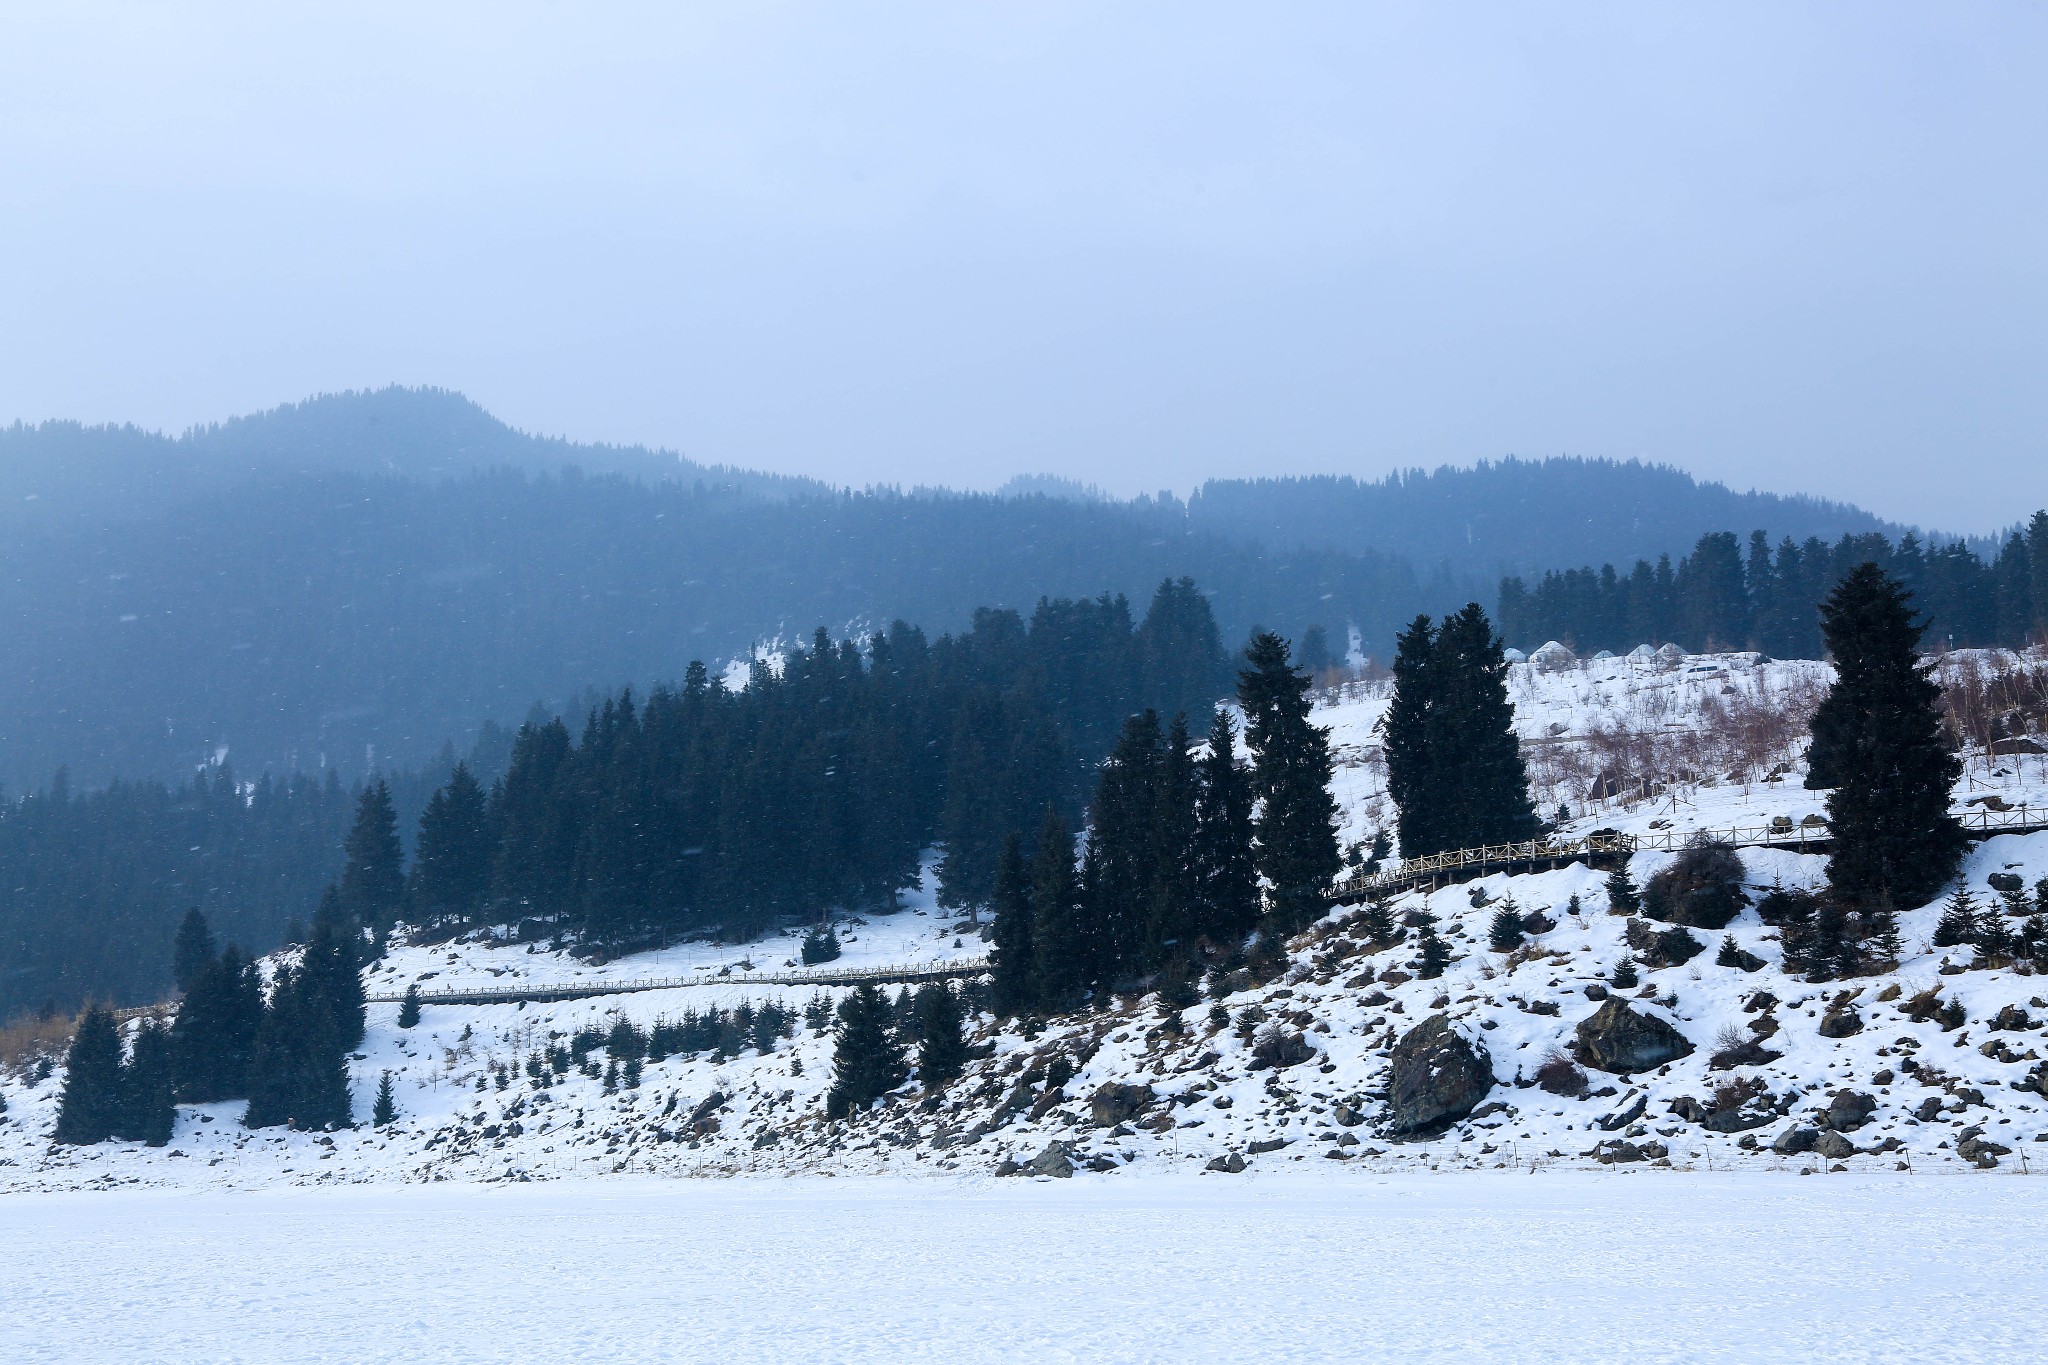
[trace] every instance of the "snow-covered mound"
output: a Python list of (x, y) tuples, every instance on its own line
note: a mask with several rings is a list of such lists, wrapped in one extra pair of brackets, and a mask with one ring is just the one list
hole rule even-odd
[[(1934, 905), (1901, 915), (1902, 963), (1887, 975), (1814, 985), (1784, 972), (1777, 933), (1746, 908), (1725, 931), (1740, 965), (1717, 965), (1722, 933), (1684, 964), (1644, 970), (1636, 988), (1612, 985), (1631, 921), (1608, 912), (1603, 873), (1575, 866), (1402, 895), (1393, 910), (1434, 913), (1455, 960), (1439, 980), (1418, 978), (1414, 941), (1373, 949), (1346, 907), (1295, 939), (1271, 976), (1236, 975), (1180, 1009), (1148, 995), (1026, 1032), (982, 1014), (971, 1026), (976, 1054), (963, 1078), (928, 1098), (913, 1086), (849, 1123), (823, 1117), (833, 1048), (825, 1011), (847, 988), (722, 985), (717, 973), (779, 966), (795, 957), (795, 939), (680, 948), (595, 968), (538, 946), (481, 941), (394, 949), (371, 977), (372, 992), (693, 976), (706, 983), (556, 1002), (427, 1006), (417, 1027), (399, 1029), (395, 1004), (372, 1005), (367, 1038), (352, 1064), (355, 1115), (367, 1121), (380, 1075), (392, 1074), (399, 1118), (392, 1125), (319, 1135), (242, 1129), (240, 1103), (182, 1107), (170, 1146), (51, 1147), (58, 1075), (0, 1079), (0, 1191), (134, 1183), (195, 1186), (419, 1180), (526, 1180), (602, 1174), (1209, 1171), (1318, 1160), (1332, 1170), (1663, 1163), (1682, 1168), (2024, 1169), (2048, 1128), (2039, 1082), (2048, 987), (2025, 966), (1968, 970), (1968, 950), (1933, 951)], [(1553, 671), (1514, 669), (1518, 719), (1545, 805), (1568, 804), (1574, 826), (1713, 828), (1818, 812), (1820, 796), (1799, 786), (1804, 714), (1827, 680), (1824, 666), (1735, 656), (1592, 660)], [(1469, 1111), (1439, 1131), (1400, 1135), (1390, 1094), (1397, 1042), (1434, 1016), (1494, 1082)], [(624, 1020), (640, 1027), (772, 1000), (794, 1015), (794, 1033), (648, 1058), (636, 1074), (580, 1047)], [(1338, 789), (1348, 841), (1390, 825), (1374, 731), (1385, 691), (1360, 683), (1321, 708), (1340, 749)], [(983, 954), (977, 928), (920, 901), (844, 930), (847, 965), (926, 963)], [(1586, 1066), (1580, 1087), (1568, 1057), (1587, 1058), (1579, 1025), (1627, 1007), (1626, 1025), (1682, 1039), (1681, 1054), (1625, 1075)], [(2048, 805), (2048, 756), (1975, 754), (1957, 799)], [(1982, 897), (1992, 874), (2048, 878), (2048, 833), (1997, 836), (1973, 847), (1964, 873)], [(1755, 848), (1741, 854), (1749, 895), (1820, 884), (1822, 858)], [(1487, 947), (1488, 924), (1505, 898), (1542, 918), (1526, 945), (1510, 954)], [(1675, 855), (1642, 851), (1630, 869), (1641, 885)]]

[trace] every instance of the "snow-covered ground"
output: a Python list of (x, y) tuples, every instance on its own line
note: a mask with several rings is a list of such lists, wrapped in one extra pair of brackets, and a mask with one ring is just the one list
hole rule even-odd
[(1801, 1180), (1642, 1171), (1372, 1175), (1330, 1171), (1222, 1180), (1170, 1177), (1144, 1182), (1085, 1176), (1067, 1182), (827, 1180), (572, 1183), (547, 1186), (285, 1190), (232, 1196), (155, 1192), (0, 1199), (0, 1337), (11, 1365), (101, 1361), (380, 1362), (1206, 1361), (2017, 1361), (2037, 1358), (2039, 1335), (2026, 1307), (2048, 1284), (2048, 1185), (2006, 1176), (1909, 1182), (1854, 1175)]
[[(0, 1077), (0, 1194), (164, 1185), (189, 1190), (408, 1181), (523, 1182), (646, 1175), (987, 1173), (1061, 1143), (1081, 1168), (1178, 1179), (1234, 1157), (1256, 1172), (1326, 1170), (1333, 1179), (1371, 1180), (1419, 1169), (1592, 1167), (1626, 1141), (1640, 1160), (1690, 1171), (1952, 1171), (1972, 1181), (2031, 1171), (2048, 1152), (2048, 1101), (2017, 1088), (2048, 1050), (2048, 983), (2015, 969), (1965, 970), (1966, 954), (1932, 952), (1933, 905), (1901, 916), (1906, 959), (1888, 976), (1814, 985), (1782, 973), (1776, 934), (1747, 909), (1727, 933), (1765, 964), (1753, 973), (1714, 964), (1718, 933), (1691, 963), (1644, 973), (1630, 1005), (1671, 1023), (1695, 1048), (1691, 1056), (1626, 1080), (1594, 1073), (1587, 1098), (1555, 1096), (1531, 1084), (1546, 1057), (1569, 1047), (1624, 949), (1625, 918), (1607, 914), (1601, 874), (1579, 866), (1405, 895), (1395, 907), (1435, 912), (1456, 959), (1440, 981), (1416, 979), (1413, 944), (1370, 950), (1340, 910), (1292, 945), (1288, 971), (1170, 1012), (1154, 996), (1053, 1023), (1032, 1038), (984, 1017), (974, 1027), (983, 1056), (929, 1108), (913, 1093), (851, 1124), (826, 1123), (820, 1104), (832, 1070), (830, 1033), (805, 1026), (766, 1053), (676, 1055), (648, 1064), (637, 1088), (572, 1071), (541, 1088), (526, 1073), (530, 1055), (618, 1016), (640, 1024), (746, 1000), (805, 1004), (818, 988), (707, 984), (548, 1003), (427, 1007), (416, 1029), (398, 1030), (395, 1005), (375, 1005), (353, 1070), (356, 1115), (367, 1118), (380, 1073), (393, 1073), (399, 1121), (325, 1136), (242, 1129), (239, 1104), (183, 1107), (170, 1147), (50, 1147), (58, 1078)], [(1799, 744), (1735, 703), (1814, 696), (1822, 667), (1726, 655), (1660, 671), (1610, 660), (1554, 672), (1514, 669), (1520, 722), (1539, 763), (1562, 775), (1639, 759), (1654, 728), (1670, 753), (1690, 754), (1692, 776), (1635, 801), (1559, 789), (1579, 826), (1708, 828), (1801, 817), (1820, 803), (1800, 786)], [(693, 944), (593, 968), (541, 947), (483, 942), (394, 949), (371, 989), (631, 979), (778, 967), (795, 956), (793, 937), (746, 945)], [(1430, 1141), (1391, 1142), (1377, 1135), (1393, 1042), (1438, 1011), (1485, 1044), (1499, 1085), (1476, 1115)], [(848, 965), (978, 957), (986, 944), (922, 895), (845, 932)], [(1338, 784), (1350, 838), (1381, 824), (1372, 726), (1385, 699), (1363, 684), (1321, 711), (1344, 760)], [(1776, 1135), (1803, 1126), (1842, 1088), (1872, 1096), (1877, 1112), (1851, 1135), (1857, 1155), (1773, 1154)], [(2048, 805), (2048, 758), (1973, 759), (1960, 798)], [(2001, 836), (1974, 846), (1964, 875), (1982, 896), (1992, 873), (2048, 878), (2048, 833)], [(1683, 1113), (1732, 1080), (1759, 1088), (1748, 1109), (1771, 1120), (1744, 1132), (1711, 1131)], [(1742, 855), (1751, 892), (1819, 884), (1821, 858), (1753, 849)], [(1556, 922), (1513, 957), (1486, 948), (1487, 922), (1504, 896)], [(1266, 1025), (1300, 1030), (1314, 1056), (1280, 1070), (1257, 1068), (1251, 1040)], [(1713, 1071), (1709, 1056), (1766, 1016), (1777, 1024), (1765, 1064)], [(1090, 1099), (1106, 1084), (1151, 1087), (1137, 1111), (1099, 1124)], [(1966, 1011), (1961, 1027), (1905, 1016), (1912, 998), (1934, 987)], [(1820, 1017), (1838, 1002), (1859, 1012), (1860, 1032), (1823, 1038)], [(1973, 1138), (2007, 1149), (1985, 1174), (1957, 1147)], [(1632, 865), (1640, 884), (1673, 856), (1644, 851)], [(1992, 1029), (2008, 1005), (2028, 1019)]]

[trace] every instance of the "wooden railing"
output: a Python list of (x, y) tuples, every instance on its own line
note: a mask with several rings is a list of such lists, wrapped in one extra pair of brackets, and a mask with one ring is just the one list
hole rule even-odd
[[(911, 984), (979, 975), (989, 970), (987, 958), (970, 958), (935, 963), (886, 965), (860, 968), (796, 968), (771, 971), (703, 973), (685, 977), (619, 979), (446, 989), (419, 992), (420, 1004), (488, 1004), (555, 1001), (679, 988), (763, 985), (806, 985)], [(403, 993), (369, 995), (369, 1004), (402, 1003)]]
[[(1831, 842), (1832, 832), (1824, 820), (1743, 827), (1653, 829), (1634, 834), (1599, 832), (1576, 838), (1550, 838), (1448, 851), (1408, 860), (1370, 874), (1359, 872), (1338, 880), (1328, 892), (1332, 903), (1355, 902), (1377, 893), (1391, 894), (1422, 883), (1520, 867), (1617, 858), (1642, 850), (1673, 851), (1714, 842), (1735, 847), (1767, 847), (1819, 852)], [(2002, 810), (1974, 807), (1955, 813), (1967, 836), (1981, 839), (2004, 833), (2023, 833), (2048, 829), (2048, 807), (2021, 806)]]

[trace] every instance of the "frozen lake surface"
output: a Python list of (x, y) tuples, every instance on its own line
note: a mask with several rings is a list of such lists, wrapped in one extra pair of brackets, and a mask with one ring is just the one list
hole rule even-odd
[(2014, 1361), (2040, 1358), (2032, 1310), (2048, 1278), (2048, 1183), (2014, 1175), (1723, 1175), (1546, 1171), (1076, 1179), (1065, 1182), (808, 1179), (289, 1189), (272, 1192), (17, 1194), (0, 1202), (0, 1335), (9, 1362), (88, 1361), (1413, 1361)]

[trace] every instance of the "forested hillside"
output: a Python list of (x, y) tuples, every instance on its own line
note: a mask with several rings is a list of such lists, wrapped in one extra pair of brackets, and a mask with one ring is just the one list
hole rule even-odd
[(1191, 575), (1204, 585), (1231, 646), (1261, 623), (1292, 635), (1324, 622), (1340, 652), (1347, 622), (1376, 640), (1416, 611), (1491, 591), (1475, 581), (1418, 582), (1401, 562), (1323, 552), (1277, 556), (1189, 530), (1177, 515), (1040, 497), (915, 496), (883, 492), (769, 499), (694, 485), (501, 472), (433, 482), (343, 474), (300, 475), (234, 487), (159, 519), (5, 541), (0, 570), (0, 779), (20, 791), (67, 763), (80, 786), (123, 777), (178, 776), (223, 747), (244, 774), (339, 763), (346, 774), (425, 761), (450, 736), (460, 744), (487, 717), (515, 724), (535, 701), (565, 702), (589, 688), (676, 680), (693, 657), (717, 663), (764, 639), (802, 640), (821, 623), (840, 635), (907, 618), (934, 632), (962, 629), (982, 605), (1029, 612), (1040, 597), (1122, 592), (1143, 601), (1162, 578)]
[(1372, 552), (1410, 560), (1425, 572), (1442, 563), (1488, 577), (1536, 573), (1566, 565), (1677, 555), (1708, 531), (1767, 526), (1774, 536), (1835, 540), (1844, 535), (1905, 530), (1852, 506), (1809, 497), (1735, 491), (1662, 465), (1564, 457), (1539, 460), (1483, 460), (1472, 467), (1410, 470), (1367, 483), (1344, 475), (1208, 481), (1187, 503), (1191, 526), (1284, 549), (1299, 546), (1356, 553)]

